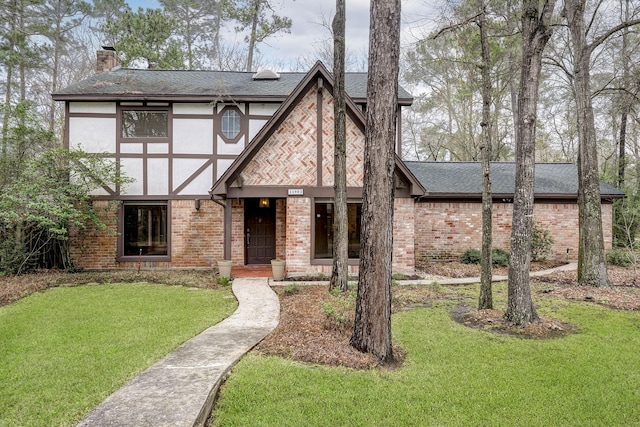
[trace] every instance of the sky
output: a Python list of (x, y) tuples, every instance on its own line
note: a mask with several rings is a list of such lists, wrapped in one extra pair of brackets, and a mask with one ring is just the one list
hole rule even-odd
[[(323, 20), (329, 23), (334, 14), (335, 6), (335, 0), (272, 0), (277, 14), (291, 18), (293, 23), (290, 34), (282, 34), (273, 36), (258, 46), (264, 58), (278, 64), (294, 64), (298, 59), (313, 51), (322, 40), (327, 38), (331, 35), (322, 24)], [(346, 0), (346, 50), (356, 56), (368, 50), (369, 16), (370, 0)], [(430, 27), (432, 18), (437, 13), (437, 8), (431, 5), (436, 4), (436, 0), (402, 0), (402, 44), (407, 45), (415, 41), (416, 37)], [(159, 7), (157, 0), (129, 0), (128, 3), (135, 11), (138, 7), (153, 8)], [(229, 34), (226, 37), (229, 42), (236, 34)]]

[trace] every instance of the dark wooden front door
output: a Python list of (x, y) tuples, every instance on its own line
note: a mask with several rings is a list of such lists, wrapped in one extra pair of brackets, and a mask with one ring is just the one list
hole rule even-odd
[(275, 200), (269, 200), (269, 207), (260, 206), (260, 199), (245, 199), (245, 238), (246, 264), (269, 264), (272, 259), (276, 258), (275, 253)]

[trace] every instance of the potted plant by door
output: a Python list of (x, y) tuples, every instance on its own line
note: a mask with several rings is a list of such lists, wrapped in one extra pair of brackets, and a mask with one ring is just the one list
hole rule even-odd
[(273, 277), (275, 281), (280, 281), (284, 279), (285, 275), (285, 261), (280, 259), (273, 259), (272, 261), (271, 259), (272, 271)]
[(219, 260), (218, 263), (218, 267), (219, 275), (222, 277), (230, 278), (231, 276), (232, 262), (231, 260)]

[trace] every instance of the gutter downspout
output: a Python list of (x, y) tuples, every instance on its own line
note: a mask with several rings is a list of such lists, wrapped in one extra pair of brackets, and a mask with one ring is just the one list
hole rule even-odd
[(231, 204), (229, 200), (225, 199), (226, 204), (217, 199), (216, 200), (212, 194), (211, 200), (215, 203), (223, 207), (224, 209), (223, 241), (223, 260), (231, 260), (231, 239), (232, 217)]

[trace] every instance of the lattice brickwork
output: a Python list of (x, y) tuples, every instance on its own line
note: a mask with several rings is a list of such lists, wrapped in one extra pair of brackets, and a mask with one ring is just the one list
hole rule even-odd
[(242, 173), (245, 185), (316, 185), (317, 167), (317, 128), (316, 91), (312, 88), (294, 109), (277, 130), (248, 164)]
[[(363, 165), (364, 143), (364, 135), (360, 129), (356, 126), (347, 114), (346, 122), (347, 186), (352, 187), (362, 187), (363, 183)], [(334, 180), (334, 112), (333, 99), (328, 91), (325, 89), (323, 93), (323, 126), (323, 172), (322, 177), (324, 186), (333, 186)]]

